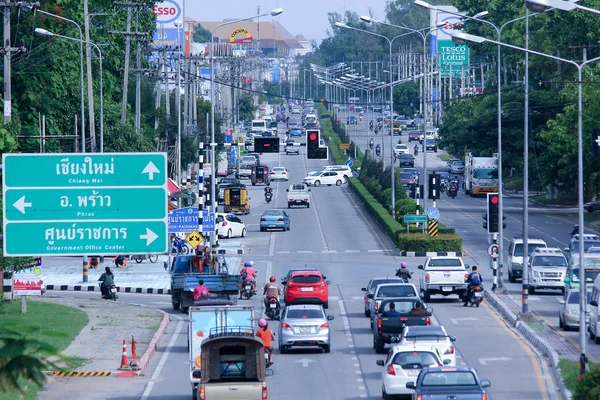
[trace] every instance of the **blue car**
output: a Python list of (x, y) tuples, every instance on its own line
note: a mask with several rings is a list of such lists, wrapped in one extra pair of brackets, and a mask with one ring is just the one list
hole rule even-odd
[(290, 132), (290, 137), (301, 137), (302, 135), (302, 133), (300, 129), (292, 129)]
[(282, 229), (283, 231), (290, 230), (290, 218), (284, 210), (276, 209), (271, 209), (265, 211), (262, 215), (260, 221), (260, 231), (263, 232), (269, 229)]

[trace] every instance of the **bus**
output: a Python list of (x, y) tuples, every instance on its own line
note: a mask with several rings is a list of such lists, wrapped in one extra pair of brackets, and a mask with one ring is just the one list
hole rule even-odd
[[(586, 288), (591, 288), (594, 284), (595, 279), (600, 273), (600, 254), (585, 254), (584, 258), (585, 260), (585, 284)], [(580, 286), (579, 271), (580, 259), (579, 254), (571, 254), (567, 269), (566, 275), (564, 279), (565, 286), (568, 288), (579, 288)]]

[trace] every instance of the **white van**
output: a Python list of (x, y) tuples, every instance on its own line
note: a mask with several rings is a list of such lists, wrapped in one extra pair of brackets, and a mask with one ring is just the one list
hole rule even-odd
[[(510, 242), (508, 249), (508, 278), (511, 283), (515, 283), (517, 279), (522, 279), (523, 267), (523, 237), (514, 237)], [(546, 242), (540, 238), (528, 237), (528, 254), (531, 255), (536, 248), (547, 248)]]
[(589, 318), (589, 336), (596, 344), (600, 344), (600, 337), (597, 336), (600, 332), (600, 328), (599, 313), (598, 309), (600, 300), (600, 274), (595, 278), (594, 285), (592, 291), (590, 302), (588, 306)]
[(267, 120), (263, 119), (256, 119), (252, 121), (252, 123), (251, 130), (254, 131), (265, 132), (269, 131), (269, 125)]

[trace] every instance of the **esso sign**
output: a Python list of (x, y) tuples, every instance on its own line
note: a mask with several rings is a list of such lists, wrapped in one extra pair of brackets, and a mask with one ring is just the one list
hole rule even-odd
[(152, 6), (152, 11), (156, 16), (156, 20), (157, 24), (168, 24), (172, 23), (181, 18), (181, 14), (182, 10), (180, 4), (175, 0), (166, 0), (156, 4)]
[(444, 18), (439, 22), (444, 23), (444, 26), (440, 30), (448, 35), (450, 34), (447, 32), (450, 32), (455, 29), (454, 25), (458, 23), (461, 23), (462, 21), (461, 19), (455, 16), (452, 16)]

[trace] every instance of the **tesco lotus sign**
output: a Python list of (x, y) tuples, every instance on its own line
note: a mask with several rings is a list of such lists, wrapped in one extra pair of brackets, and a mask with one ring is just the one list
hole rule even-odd
[(157, 24), (168, 24), (172, 23), (181, 18), (182, 9), (178, 2), (174, 0), (166, 0), (156, 4), (152, 6), (152, 10), (156, 17)]

